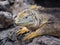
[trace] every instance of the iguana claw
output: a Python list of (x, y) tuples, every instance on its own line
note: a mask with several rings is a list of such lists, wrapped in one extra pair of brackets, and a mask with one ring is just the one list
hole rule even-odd
[(17, 31), (17, 35), (23, 34), (30, 31), (25, 27), (23, 27), (23, 28)]

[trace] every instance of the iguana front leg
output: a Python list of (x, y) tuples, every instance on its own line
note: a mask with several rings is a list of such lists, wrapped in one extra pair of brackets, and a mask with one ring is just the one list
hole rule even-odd
[(45, 30), (44, 30), (47, 26), (48, 28), (47, 24), (45, 24), (40, 27), (40, 28), (33, 32), (27, 35), (23, 38), (23, 41), (32, 39), (36, 37), (41, 36), (41, 35), (49, 33), (51, 31)]
[(23, 41), (28, 40), (29, 40), (38, 36), (42, 35), (39, 31), (39, 30), (36, 31), (31, 33), (27, 35), (23, 38)]

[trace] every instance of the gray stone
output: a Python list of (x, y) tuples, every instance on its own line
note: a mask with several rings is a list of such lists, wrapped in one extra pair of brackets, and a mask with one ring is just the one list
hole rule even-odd
[(6, 42), (5, 45), (12, 45), (14, 44), (10, 42)]
[(0, 11), (0, 28), (6, 28), (13, 24), (14, 21), (13, 20), (12, 14), (8, 12), (6, 12)]
[(0, 31), (0, 40), (4, 39), (5, 38), (8, 36), (6, 31), (2, 31), (1, 33)]
[(60, 45), (60, 39), (54, 37), (50, 37), (46, 36), (48, 37), (44, 36), (40, 38), (37, 42), (41, 42), (46, 44), (49, 45), (54, 45), (52, 44), (57, 45), (55, 44)]
[(21, 42), (17, 40), (17, 41), (14, 42), (14, 45), (22, 45), (20, 44)]
[(16, 33), (18, 29), (19, 31), (19, 27), (15, 27), (11, 29), (8, 29), (0, 31), (0, 40), (2, 40), (8, 38), (12, 40), (13, 41), (17, 40)]
[(8, 1), (0, 1), (0, 11), (5, 11), (10, 10), (7, 8), (10, 8), (10, 5)]
[(60, 39), (58, 38), (57, 38), (50, 36), (40, 36), (42, 37), (38, 37), (34, 39), (33, 40), (32, 42), (27, 44), (28, 45), (60, 45)]
[(6, 0), (8, 1), (10, 5), (14, 4), (15, 0)]
[(9, 31), (8, 36), (8, 38), (12, 40), (12, 41), (16, 41), (17, 40), (16, 33), (12, 31)]

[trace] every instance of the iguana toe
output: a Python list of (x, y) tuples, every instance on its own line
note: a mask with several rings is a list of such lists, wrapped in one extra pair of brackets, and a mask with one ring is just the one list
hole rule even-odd
[(29, 32), (29, 30), (25, 27), (23, 27), (23, 28), (17, 31), (17, 35), (23, 34)]
[(38, 34), (40, 33), (35, 32), (31, 32), (33, 33), (26, 35), (23, 39), (23, 41), (32, 39), (40, 35)]

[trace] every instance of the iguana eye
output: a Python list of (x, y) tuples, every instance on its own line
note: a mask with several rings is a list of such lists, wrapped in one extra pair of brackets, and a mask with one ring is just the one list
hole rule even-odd
[(27, 18), (29, 17), (24, 17)]

